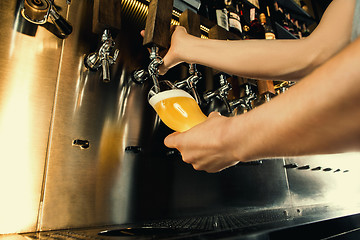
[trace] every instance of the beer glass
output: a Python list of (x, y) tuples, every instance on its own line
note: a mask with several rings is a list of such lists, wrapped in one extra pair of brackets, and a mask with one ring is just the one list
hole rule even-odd
[(162, 121), (170, 128), (175, 131), (179, 132), (183, 132), (206, 120), (207, 118), (202, 112), (200, 108), (192, 96), (187, 92), (181, 89), (176, 88), (171, 82), (166, 80), (159, 82), (158, 86), (154, 85), (150, 90), (148, 96), (148, 100), (150, 104), (155, 110), (159, 116)]

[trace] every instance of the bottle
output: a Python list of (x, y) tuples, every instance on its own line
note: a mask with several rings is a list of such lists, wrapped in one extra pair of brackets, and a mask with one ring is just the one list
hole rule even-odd
[(268, 17), (263, 13), (260, 14), (261, 18), (260, 16), (261, 24), (263, 25), (265, 33), (264, 35), (265, 39), (271, 40), (276, 39), (275, 33), (272, 27), (271, 23), (269, 7), (267, 5), (267, 11), (268, 15), (267, 15)]
[(214, 17), (215, 18), (210, 20), (215, 20), (217, 24), (218, 25), (223, 28), (229, 31), (229, 27), (228, 12), (225, 5), (224, 0), (216, 0), (214, 4), (213, 5), (213, 12), (212, 14)]
[(274, 13), (273, 15), (274, 21), (278, 22), (280, 25), (284, 26), (285, 22), (286, 22), (284, 13), (283, 9), (279, 6), (278, 2), (275, 0), (274, 3)]
[[(258, 92), (262, 99), (263, 97), (263, 102), (269, 102), (271, 98), (275, 93), (274, 84), (272, 80), (257, 80)], [(264, 28), (265, 34), (264, 38), (267, 40), (272, 40), (276, 39), (276, 37), (271, 25), (270, 14), (269, 8), (267, 5), (267, 17), (264, 12), (260, 14), (260, 21)]]
[(295, 32), (295, 36), (300, 39), (303, 39), (301, 28), (298, 20), (294, 20), (295, 27), (296, 31)]
[(310, 32), (308, 28), (304, 22), (302, 25), (302, 30), (301, 28), (302, 33), (302, 37), (305, 38), (309, 36), (310, 34)]
[(200, 15), (206, 18), (206, 19), (210, 19), (209, 10), (209, 6), (211, 5), (207, 2), (210, 2), (206, 0), (201, 0), (201, 2), (200, 7), (198, 12), (199, 14)]
[(228, 12), (229, 28), (229, 31), (239, 35), (242, 36), (242, 28), (240, 18), (238, 5), (233, 2), (235, 1), (229, 0), (225, 0), (225, 4)]
[(303, 0), (301, 0), (300, 3), (301, 8), (306, 12), (308, 13), (309, 12), (309, 8), (308, 7)]
[(285, 28), (292, 34), (295, 35), (295, 28), (293, 22), (292, 22), (290, 13), (285, 13), (286, 20), (286, 24), (287, 23)]
[(242, 26), (242, 31), (243, 39), (250, 39), (249, 30), (250, 32), (250, 24), (246, 19), (244, 15), (244, 8), (243, 3), (240, 3), (236, 6), (238, 6), (239, 10), (241, 26)]
[(251, 8), (250, 11), (250, 30), (249, 32), (250, 38), (259, 39), (264, 39), (265, 37), (265, 33), (263, 25), (261, 23), (256, 16), (257, 13), (256, 12), (255, 8)]

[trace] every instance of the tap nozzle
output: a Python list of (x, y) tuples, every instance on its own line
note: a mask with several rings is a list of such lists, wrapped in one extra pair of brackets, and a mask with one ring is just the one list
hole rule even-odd
[(153, 46), (152, 48), (151, 46), (150, 60), (152, 60), (148, 67), (149, 76), (152, 78), (154, 86), (155, 86), (154, 90), (157, 92), (160, 91), (159, 82), (158, 80), (159, 76), (159, 72), (158, 70), (160, 65), (163, 64), (163, 60), (158, 53), (159, 49), (157, 46)]

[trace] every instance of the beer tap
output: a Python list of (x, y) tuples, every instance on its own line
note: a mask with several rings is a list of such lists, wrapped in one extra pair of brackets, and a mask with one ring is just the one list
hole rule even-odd
[(250, 84), (249, 83), (245, 83), (247, 84), (244, 84), (245, 91), (245, 95), (242, 97), (236, 100), (230, 102), (230, 106), (232, 110), (232, 111), (238, 107), (239, 106), (247, 111), (249, 111), (253, 108), (251, 103), (256, 99), (256, 95), (255, 92), (253, 92)]
[[(201, 78), (201, 74), (197, 69), (196, 64), (189, 64), (189, 70), (188, 68), (189, 76), (189, 77), (184, 80), (181, 81), (176, 83), (175, 86), (178, 88), (186, 88), (190, 90), (194, 98), (199, 105), (201, 104), (201, 100), (197, 90), (196, 89), (196, 85)], [(197, 37), (201, 37), (200, 24), (200, 15), (199, 15), (192, 11), (187, 9), (180, 15), (179, 20), (181, 26), (185, 27), (188, 33), (192, 35)]]
[(133, 72), (132, 77), (133, 81), (140, 84), (144, 83), (148, 78), (151, 78), (155, 87), (155, 91), (159, 85), (158, 81), (159, 75), (158, 70), (159, 66), (163, 63), (163, 60), (159, 54), (159, 50), (168, 48), (169, 44), (170, 34), (170, 26), (172, 14), (173, 4), (173, 0), (152, 0), (149, 4), (148, 13), (145, 28), (143, 43), (144, 47), (150, 48), (150, 55), (149, 57), (151, 61), (148, 66), (147, 70), (143, 69), (139, 70)]
[(201, 100), (199, 95), (196, 89), (196, 85), (201, 78), (201, 73), (197, 71), (196, 66), (195, 64), (189, 64), (189, 70), (190, 76), (184, 80), (179, 82), (175, 83), (175, 86), (178, 88), (186, 88), (190, 90), (195, 100), (199, 105), (201, 104)]
[[(212, 92), (208, 92), (203, 95), (204, 100), (209, 103), (211, 99), (215, 98), (216, 97), (220, 99), (224, 103), (228, 113), (230, 114), (232, 113), (232, 109), (228, 100), (227, 99), (228, 94), (231, 89), (231, 84), (225, 79), (227, 78), (225, 73), (219, 72), (218, 73), (213, 75), (218, 76), (219, 76), (220, 86), (221, 87)], [(212, 39), (227, 40), (227, 31), (223, 28), (217, 25), (216, 25), (209, 30), (209, 38)]]
[(220, 98), (224, 103), (229, 114), (233, 113), (232, 112), (232, 109), (228, 100), (227, 99), (228, 93), (231, 89), (231, 85), (230, 84), (226, 79), (224, 74), (220, 74), (220, 88), (212, 92), (208, 92), (203, 95), (203, 97), (206, 102), (210, 102), (211, 100), (212, 99), (216, 97)]
[(39, 25), (43, 25), (49, 21), (49, 17), (60, 32), (62, 38), (67, 36), (71, 34), (73, 29), (71, 24), (62, 16), (59, 13), (55, 6), (54, 0), (24, 0), (23, 7), (21, 13), (24, 18), (28, 21), (34, 24)]
[(99, 48), (97, 52), (91, 53), (84, 59), (85, 65), (88, 69), (96, 71), (101, 67), (102, 67), (102, 78), (104, 82), (109, 82), (110, 80), (110, 65), (114, 64), (118, 56), (119, 52), (118, 48), (114, 51), (114, 55), (112, 57), (110, 54), (115, 45), (115, 42), (111, 36), (110, 31), (106, 29), (103, 33), (102, 36), (102, 44), (100, 48)]

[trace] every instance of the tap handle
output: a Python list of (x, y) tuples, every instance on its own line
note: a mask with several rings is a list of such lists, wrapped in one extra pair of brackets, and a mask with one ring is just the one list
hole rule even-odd
[(149, 4), (148, 13), (146, 21), (145, 32), (143, 41), (143, 45), (147, 47), (151, 47), (155, 46), (161, 49), (165, 49), (169, 47), (170, 31), (170, 26), (172, 15), (173, 4), (173, 0), (151, 0)]
[(62, 16), (58, 13), (54, 6), (51, 6), (50, 11), (50, 16), (52, 20), (56, 26), (61, 32), (63, 35), (67, 35), (66, 36), (71, 34), (73, 30), (72, 25)]
[(200, 24), (200, 15), (199, 15), (192, 11), (188, 9), (187, 9), (180, 15), (179, 20), (181, 26), (185, 27), (186, 31), (190, 34), (197, 37), (201, 37)]
[(97, 34), (101, 34), (104, 28), (105, 29), (111, 29), (111, 31), (116, 33), (120, 31), (121, 25), (122, 7), (121, 0), (94, 0), (93, 5), (92, 31)]
[(274, 84), (272, 80), (257, 80), (258, 92), (260, 96), (264, 96), (266, 97), (266, 101), (268, 101), (270, 96), (273, 95), (275, 95), (275, 91)]
[(210, 29), (208, 33), (209, 38), (212, 39), (226, 40), (228, 39), (227, 36), (227, 31), (223, 28), (217, 25), (216, 25), (211, 28)]
[[(200, 15), (199, 15), (192, 11), (188, 9), (187, 9), (180, 15), (179, 20), (181, 26), (185, 27), (186, 31), (190, 34), (197, 37), (201, 37), (200, 24)], [(196, 66), (195, 64), (189, 64), (189, 73), (192, 75), (196, 75), (196, 77), (192, 79), (194, 84), (198, 83), (197, 82), (201, 77), (200, 73), (197, 71)]]

